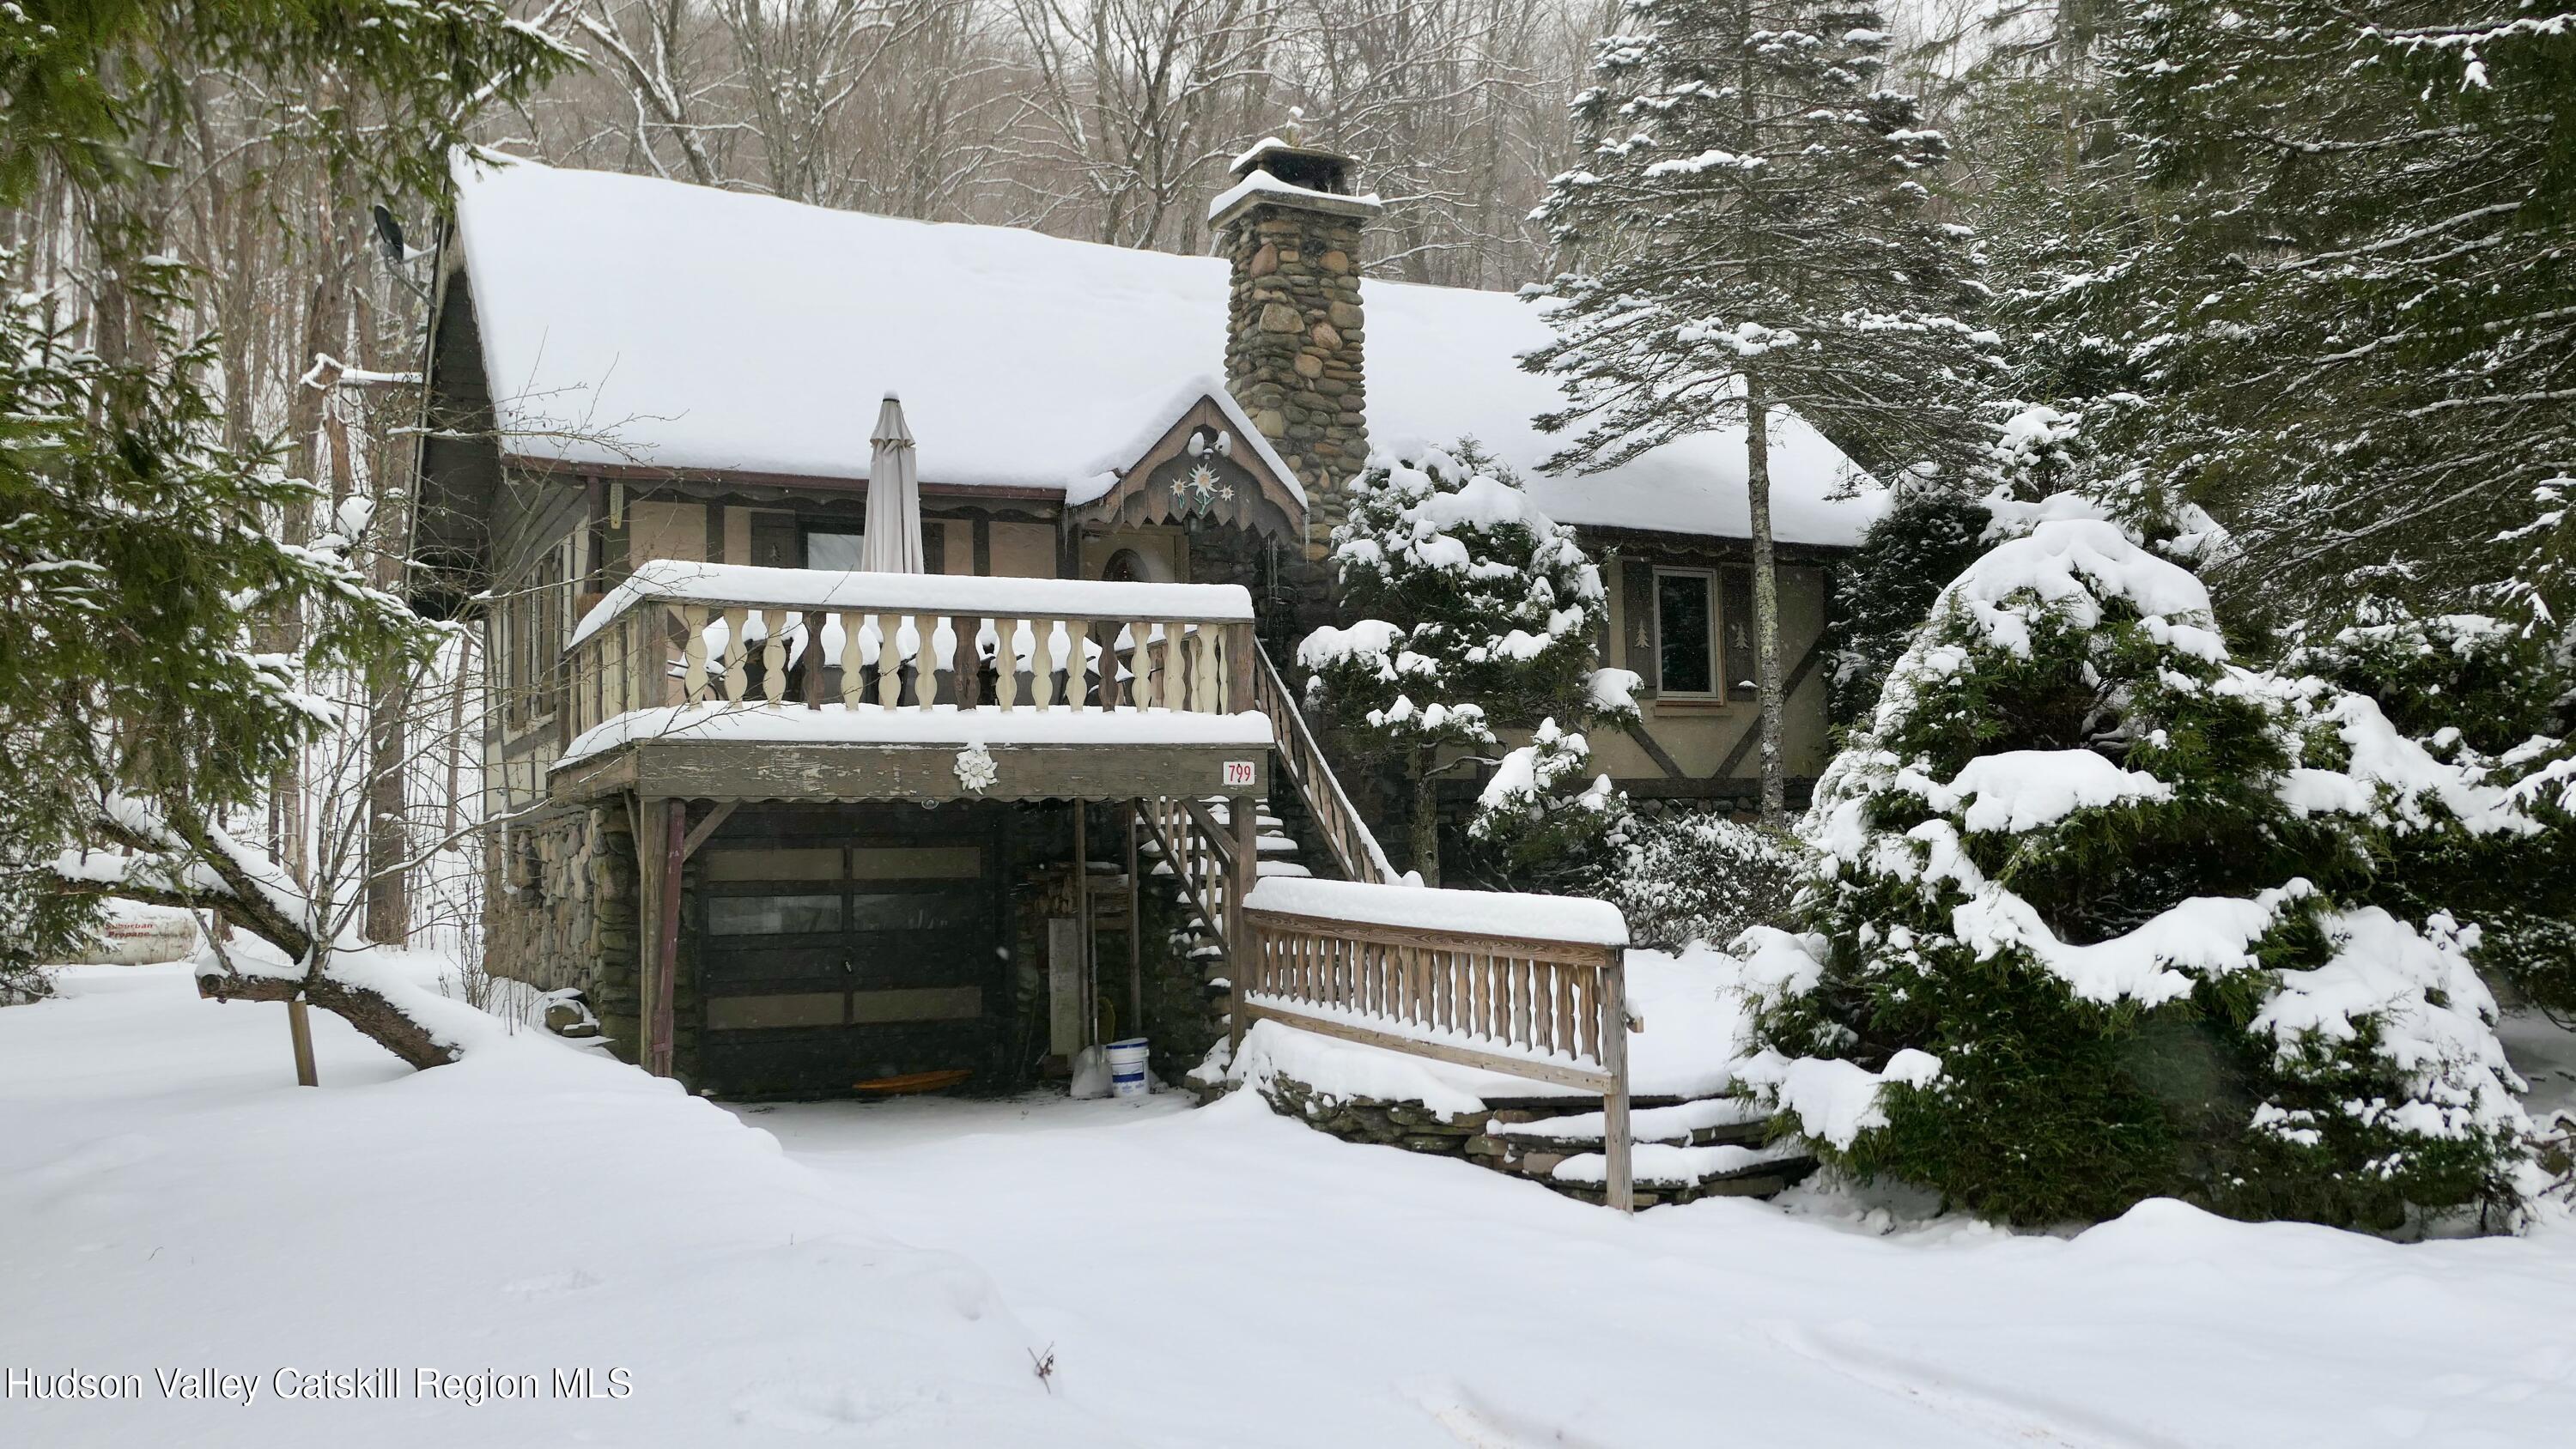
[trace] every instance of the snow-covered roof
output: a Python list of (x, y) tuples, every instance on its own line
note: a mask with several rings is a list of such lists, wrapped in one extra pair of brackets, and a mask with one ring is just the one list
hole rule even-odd
[[(1229, 274), (1226, 261), (1088, 244), (1011, 228), (904, 221), (623, 174), (465, 160), (456, 170), (458, 230), (499, 427), (513, 456), (569, 463), (855, 480), (866, 477), (878, 400), (897, 391), (916, 435), (924, 485), (1081, 492), (1108, 455), (1159, 421), (1134, 415), (1144, 399), (1174, 396), (1196, 378), (1222, 376)], [(1669, 445), (1599, 475), (1540, 477), (1537, 466), (1560, 446), (1529, 421), (1561, 401), (1553, 382), (1521, 371), (1516, 358), (1550, 337), (1539, 311), (1510, 294), (1373, 281), (1363, 283), (1371, 435), (1450, 441), (1470, 436), (1526, 476), (1545, 510), (1562, 522), (1739, 537), (1748, 531), (1740, 440), (1716, 432)], [(1785, 416), (1772, 441), (1775, 529), (1784, 543), (1851, 544), (1883, 504), (1875, 489), (1845, 500), (1830, 496), (1858, 470), (1828, 440)]]

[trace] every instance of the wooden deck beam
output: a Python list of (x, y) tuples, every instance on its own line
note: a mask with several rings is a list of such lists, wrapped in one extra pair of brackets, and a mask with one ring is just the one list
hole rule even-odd
[(997, 774), (990, 788), (967, 790), (954, 769), (959, 749), (950, 745), (876, 745), (677, 740), (624, 745), (555, 772), (548, 792), (558, 802), (590, 801), (630, 790), (645, 798), (685, 798), (717, 801), (1002, 800), (1063, 799), (1121, 801), (1139, 798), (1238, 795), (1246, 786), (1225, 781), (1226, 764), (1251, 762), (1255, 795), (1268, 788), (1269, 749), (1254, 745), (1056, 744), (987, 746)]

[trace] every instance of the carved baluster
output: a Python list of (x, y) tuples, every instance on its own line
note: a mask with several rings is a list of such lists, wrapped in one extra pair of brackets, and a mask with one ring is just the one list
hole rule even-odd
[(1093, 636), (1093, 620), (1068, 620), (1065, 625), (1071, 652), (1068, 679), (1069, 703), (1077, 712), (1091, 708), (1096, 645)]
[(961, 708), (976, 707), (982, 703), (981, 666), (983, 642), (991, 628), (990, 621), (977, 616), (959, 616), (956, 627), (959, 651), (955, 669), (955, 703)]
[(720, 614), (724, 629), (722, 652), (724, 667), (719, 697), (727, 701), (740, 701), (744, 696), (747, 683), (744, 611), (739, 609), (727, 609)]
[(905, 619), (902, 641), (908, 667), (907, 688), (914, 706), (925, 706), (931, 702), (936, 688), (934, 659), (929, 645), (938, 616), (908, 614)]
[(882, 668), (883, 653), (883, 617), (869, 611), (850, 616), (857, 621), (855, 638), (856, 660), (845, 660), (845, 668), (851, 682), (844, 692), (854, 706), (869, 703), (871, 689), (867, 677), (869, 670)]
[(1198, 712), (1213, 712), (1216, 707), (1216, 665), (1214, 656), (1217, 630), (1211, 625), (1201, 625), (1196, 632), (1196, 647), (1194, 651), (1194, 670), (1191, 682), (1191, 708)]
[(823, 642), (828, 616), (820, 611), (806, 611), (801, 617), (801, 640), (798, 652), (799, 678), (799, 701), (809, 708), (818, 708), (827, 700)]
[(1182, 626), (1176, 621), (1167, 620), (1160, 625), (1163, 641), (1160, 663), (1162, 671), (1161, 703), (1165, 709), (1179, 711), (1185, 708), (1184, 637)]
[(905, 615), (894, 614), (877, 615), (879, 630), (878, 675), (876, 699), (881, 708), (892, 709), (900, 704), (903, 660), (903, 634), (908, 621)]
[[(940, 703), (943, 691), (951, 704), (962, 702), (963, 691), (958, 684), (957, 654), (958, 636), (952, 617), (943, 614), (936, 617), (931, 643), (931, 660), (920, 676), (919, 699), (921, 704), (928, 706)], [(940, 680), (943, 675), (947, 681), (944, 690)]]
[(1021, 620), (1007, 618), (994, 620), (996, 646), (995, 655), (997, 705), (1000, 710), (1007, 711), (1014, 709), (1018, 699), (1018, 641), (1025, 627)]
[(786, 644), (787, 622), (791, 616), (786, 610), (763, 610), (754, 612), (762, 627), (762, 653), (763, 673), (761, 693), (767, 702), (776, 703), (783, 700), (785, 691), (785, 677), (788, 654)]
[(711, 611), (704, 607), (684, 607), (679, 610), (684, 632), (684, 703), (694, 703), (706, 697), (709, 689), (709, 648), (707, 634), (711, 621)]
[(1031, 646), (1032, 701), (1037, 708), (1046, 709), (1058, 702), (1054, 677), (1055, 665), (1052, 657), (1052, 642), (1056, 622), (1043, 618), (1027, 620)]

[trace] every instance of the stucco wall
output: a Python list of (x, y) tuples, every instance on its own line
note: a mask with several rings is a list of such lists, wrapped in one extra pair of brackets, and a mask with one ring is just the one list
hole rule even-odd
[[(1659, 698), (1643, 701), (1644, 731), (1682, 773), (1695, 779), (1714, 776), (1738, 743), (1755, 728), (1758, 711), (1750, 690), (1730, 688), (1721, 701)], [(1781, 620), (1781, 668), (1791, 672), (1821, 637), (1828, 615), (1828, 573), (1814, 565), (1783, 565), (1778, 573)], [(1830, 754), (1824, 671), (1813, 667), (1786, 701), (1786, 767), (1792, 777), (1812, 777), (1820, 771)], [(1634, 590), (1627, 585), (1626, 573), (1652, 567), (1636, 560), (1616, 560), (1604, 566), (1611, 602), (1611, 664), (1645, 672), (1627, 610)], [(1592, 741), (1603, 768), (1619, 781), (1675, 778), (1640, 741), (1618, 732), (1606, 732)], [(1746, 750), (1723, 778), (1754, 781), (1759, 775), (1758, 747)], [(1721, 604), (1718, 629), (1728, 627)]]

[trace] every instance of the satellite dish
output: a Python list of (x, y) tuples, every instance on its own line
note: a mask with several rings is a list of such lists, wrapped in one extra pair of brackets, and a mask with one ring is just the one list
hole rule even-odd
[(374, 227), (381, 246), (388, 261), (398, 266), (408, 260), (403, 230), (399, 222), (383, 203), (375, 203), (371, 208)]

